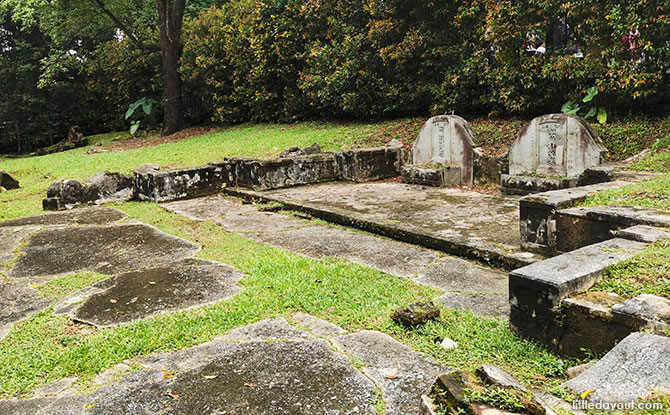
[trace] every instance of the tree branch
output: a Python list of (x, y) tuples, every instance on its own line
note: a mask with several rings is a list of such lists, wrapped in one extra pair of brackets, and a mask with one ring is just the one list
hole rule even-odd
[(119, 18), (110, 11), (106, 6), (102, 0), (94, 0), (98, 5), (103, 12), (124, 32), (139, 49), (145, 50), (156, 51), (160, 50), (160, 46), (157, 44), (146, 44), (138, 39)]

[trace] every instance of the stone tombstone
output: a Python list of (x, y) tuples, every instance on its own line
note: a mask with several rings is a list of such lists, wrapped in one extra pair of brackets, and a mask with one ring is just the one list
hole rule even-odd
[(601, 164), (602, 154), (604, 149), (598, 136), (586, 121), (576, 116), (561, 114), (551, 114), (538, 117), (525, 127), (512, 145), (509, 152), (509, 175), (527, 175), (527, 173), (551, 176), (561, 176), (569, 178), (577, 178), (587, 169)]
[(412, 164), (417, 165), (423, 165), (431, 163), (438, 163), (450, 166), (456, 166), (461, 168), (462, 184), (473, 184), (474, 138), (474, 132), (464, 119), (455, 115), (441, 115), (429, 119), (422, 129), (412, 149)]

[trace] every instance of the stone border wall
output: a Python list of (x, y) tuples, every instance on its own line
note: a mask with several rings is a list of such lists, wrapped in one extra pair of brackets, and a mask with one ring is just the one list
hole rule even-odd
[(669, 238), (670, 234), (667, 230), (643, 225), (637, 225), (617, 232), (608, 240), (594, 244), (512, 271), (509, 278), (510, 318), (510, 328), (523, 337), (535, 340), (547, 345), (559, 354), (575, 357), (583, 357), (582, 347), (597, 353), (606, 352), (629, 334), (642, 329), (663, 330), (670, 328), (670, 300), (646, 294), (627, 300), (615, 294), (587, 292), (600, 278), (607, 267), (631, 258), (641, 252), (651, 243)]
[[(228, 186), (251, 188), (255, 190), (265, 190), (335, 181), (365, 182), (390, 178), (399, 176), (403, 158), (401, 147), (383, 147), (306, 155), (268, 160), (239, 157), (233, 157), (198, 167), (161, 171), (156, 168), (143, 168), (135, 171), (133, 177), (126, 177), (117, 173), (103, 173), (102, 178), (115, 177), (115, 186), (120, 182), (124, 183), (124, 189), (115, 189), (119, 194), (123, 190), (124, 197), (117, 200), (127, 200), (132, 199), (161, 202), (192, 198), (213, 194)], [(68, 209), (83, 204), (114, 200), (101, 190), (109, 186), (105, 183), (89, 183), (90, 179), (81, 183), (74, 180), (57, 181), (52, 184), (43, 205), (44, 210), (59, 210)]]
[(548, 192), (526, 196), (520, 199), (520, 239), (522, 248), (529, 251), (541, 253), (547, 255), (554, 255), (558, 252), (557, 245), (557, 211), (564, 209), (571, 208), (585, 200), (589, 194), (604, 190), (617, 188), (631, 183), (616, 181), (611, 182)]

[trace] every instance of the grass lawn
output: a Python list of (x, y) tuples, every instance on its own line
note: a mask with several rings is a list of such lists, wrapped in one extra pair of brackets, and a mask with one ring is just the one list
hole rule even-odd
[[(416, 349), (436, 358), (453, 368), (471, 370), (484, 363), (490, 363), (510, 371), (525, 383), (549, 388), (560, 382), (569, 363), (546, 351), (544, 347), (520, 339), (510, 333), (505, 321), (478, 317), (466, 312), (444, 309), (441, 318), (416, 330), (408, 330), (392, 322), (388, 315), (399, 306), (436, 297), (439, 290), (385, 274), (371, 268), (338, 259), (314, 260), (261, 244), (226, 231), (211, 221), (199, 222), (166, 211), (156, 204), (132, 202), (118, 206), (132, 217), (203, 246), (197, 257), (227, 263), (249, 274), (242, 282), (243, 292), (231, 299), (213, 305), (156, 317), (103, 330), (73, 323), (47, 310), (18, 325), (0, 344), (0, 397), (23, 396), (40, 385), (67, 376), (79, 376), (83, 385), (95, 375), (128, 358), (154, 352), (186, 347), (207, 341), (235, 327), (271, 317), (286, 316), (295, 311), (303, 311), (340, 325), (350, 330), (363, 329), (381, 330)], [(44, 295), (59, 298), (99, 279), (95, 274), (83, 273), (54, 280), (39, 288)], [(446, 351), (438, 344), (446, 336), (460, 344), (458, 349)]]

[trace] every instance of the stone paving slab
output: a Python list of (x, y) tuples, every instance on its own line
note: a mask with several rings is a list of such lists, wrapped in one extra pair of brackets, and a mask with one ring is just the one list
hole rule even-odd
[(61, 228), (46, 228), (32, 235), (27, 239), (28, 245), (23, 249), (25, 253), (8, 273), (8, 277), (17, 278), (44, 276), (52, 276), (79, 271), (94, 271), (106, 274), (112, 274), (165, 264), (194, 255), (200, 248), (196, 245), (180, 238), (164, 233), (149, 225), (134, 223), (99, 226), (81, 226)]
[(49, 307), (51, 301), (43, 296), (31, 285), (29, 281), (21, 280), (23, 281), (10, 281), (0, 282), (0, 340), (2, 340), (16, 323), (35, 313), (43, 310)]
[(100, 388), (90, 394), (73, 394), (70, 389), (50, 398), (40, 397), (33, 399), (0, 401), (0, 413), (43, 415), (62, 413), (70, 415), (112, 414), (118, 415), (193, 414), (243, 414), (247, 415), (290, 414), (377, 415), (374, 403), (377, 396), (375, 384), (352, 365), (350, 359), (335, 350), (327, 340), (319, 339), (288, 324), (285, 319), (279, 318), (260, 322), (233, 330), (229, 335), (220, 337), (210, 342), (180, 351), (161, 353), (127, 361), (99, 375), (93, 382)]
[(578, 376), (563, 384), (577, 394), (592, 390), (587, 399), (592, 402), (633, 402), (646, 397), (656, 391), (666, 394), (670, 393), (670, 337), (644, 333), (632, 333), (623, 340), (594, 365)]
[(244, 189), (227, 189), (226, 194), (281, 203), (292, 209), (305, 211), (317, 217), (348, 226), (352, 226), (400, 240), (493, 264), (510, 270), (537, 261), (543, 257), (520, 250), (519, 227), (519, 198), (512, 196), (496, 196), (458, 189), (447, 188), (441, 189), (394, 183), (374, 183), (354, 184), (333, 183), (257, 192)]
[(501, 271), (480, 266), (459, 258), (443, 257), (434, 264), (419, 273), (415, 281), (424, 284), (438, 287), (447, 293), (435, 299), (448, 307), (469, 311), (475, 314), (490, 317), (509, 318), (508, 287), (508, 275)]
[(257, 211), (254, 206), (247, 204), (243, 204), (242, 200), (234, 198), (226, 197), (223, 194), (211, 196), (178, 201), (160, 204), (162, 207), (168, 210), (195, 220), (211, 220), (222, 216), (252, 211)]
[(386, 415), (395, 415), (418, 414), (422, 395), (427, 393), (439, 374), (449, 372), (449, 369), (423, 356), (389, 336), (380, 332), (364, 330), (360, 332), (334, 338), (333, 343), (338, 350), (360, 360), (363, 364), (363, 372), (374, 381), (382, 391), (383, 398), (386, 403)]
[(0, 223), (0, 227), (9, 227), (39, 225), (44, 226), (73, 225), (99, 225), (110, 224), (121, 220), (128, 217), (125, 213), (113, 208), (107, 207), (86, 207), (60, 212), (46, 213), (28, 217), (8, 220)]
[(285, 230), (298, 227), (309, 226), (311, 222), (289, 216), (271, 212), (261, 212), (252, 207), (250, 211), (237, 212), (214, 220), (214, 222), (220, 225), (229, 232), (269, 232)]
[[(0, 265), (12, 260), (16, 256), (14, 251), (17, 249), (23, 239), (31, 233), (40, 229), (37, 227), (13, 227), (11, 228), (0, 228)], [(2, 271), (1, 266), (0, 271)]]
[[(91, 295), (73, 312), (72, 318), (76, 321), (93, 325), (99, 328), (111, 327), (123, 323), (143, 319), (153, 315), (181, 310), (212, 303), (231, 297), (240, 291), (236, 283), (244, 277), (243, 273), (229, 266), (215, 262), (191, 258), (159, 267), (126, 273), (97, 283), (83, 290)], [(81, 301), (82, 295), (78, 293), (72, 297), (77, 301)], [(65, 300), (65, 304), (73, 302)]]
[(332, 257), (339, 257), (376, 268), (390, 274), (406, 278), (414, 275), (423, 268), (432, 263), (439, 256), (433, 251), (428, 249), (359, 232), (326, 225), (299, 228), (278, 232), (269, 232), (250, 235), (251, 237), (262, 242), (315, 258)]

